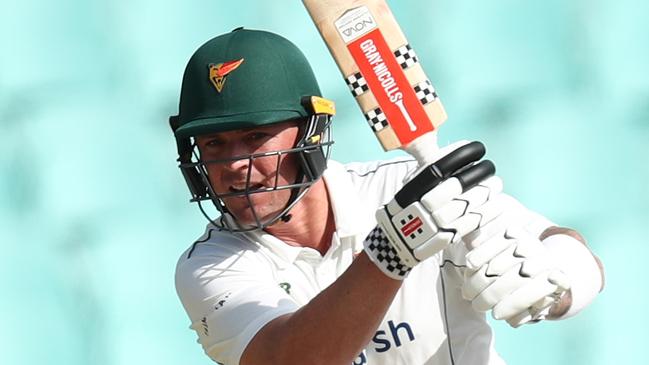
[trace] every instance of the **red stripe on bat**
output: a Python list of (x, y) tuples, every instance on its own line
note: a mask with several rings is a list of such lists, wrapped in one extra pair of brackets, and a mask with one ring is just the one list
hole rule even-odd
[(414, 232), (422, 226), (423, 224), (420, 218), (416, 216), (416, 218), (409, 222), (401, 228), (401, 232), (402, 232), (404, 236), (408, 236)]
[(403, 69), (401, 68), (379, 29), (374, 30), (348, 44), (347, 46), (361, 73), (366, 80), (369, 88), (373, 94), (400, 142), (403, 146), (407, 145), (416, 138), (434, 129), (432, 122), (425, 111), (413, 88), (407, 79)]

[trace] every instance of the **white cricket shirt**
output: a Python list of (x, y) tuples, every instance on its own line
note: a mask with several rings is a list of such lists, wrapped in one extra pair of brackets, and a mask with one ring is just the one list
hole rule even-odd
[[(181, 255), (176, 269), (176, 290), (191, 320), (191, 328), (197, 332), (199, 342), (209, 357), (222, 364), (237, 365), (244, 350), (255, 334), (269, 321), (281, 315), (295, 311), (324, 289), (343, 273), (363, 247), (364, 238), (376, 224), (374, 217), (375, 210), (390, 200), (399, 189), (405, 176), (416, 167), (415, 161), (401, 158), (382, 162), (342, 164), (330, 160), (323, 177), (329, 191), (337, 228), (330, 248), (323, 258), (315, 249), (290, 246), (263, 231), (234, 234), (220, 231), (209, 224), (203, 236)], [(416, 365), (420, 364), (459, 365), (504, 364), (493, 348), (493, 334), (482, 313), (475, 312), (461, 296), (460, 288), (465, 251), (462, 243), (417, 265), (405, 281), (372, 339), (353, 363), (357, 365)]]

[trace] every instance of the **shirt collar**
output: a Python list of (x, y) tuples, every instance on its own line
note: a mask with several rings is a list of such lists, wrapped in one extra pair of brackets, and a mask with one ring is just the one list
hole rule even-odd
[[(343, 238), (367, 233), (369, 227), (373, 227), (373, 212), (368, 212), (359, 197), (350, 175), (342, 164), (329, 159), (327, 168), (322, 175), (325, 183), (333, 212), (338, 240), (333, 239), (329, 251), (334, 250)], [(318, 252), (310, 248), (293, 246), (289, 245), (263, 230), (257, 230), (241, 234), (254, 236), (269, 249), (289, 262), (294, 262), (301, 254), (305, 254), (309, 251)]]
[(329, 159), (328, 167), (323, 176), (328, 192), (334, 215), (337, 233), (339, 238), (343, 238), (357, 235), (363, 233), (367, 233), (367, 227), (374, 224), (372, 220), (375, 212), (369, 212), (359, 197), (350, 175), (342, 164)]

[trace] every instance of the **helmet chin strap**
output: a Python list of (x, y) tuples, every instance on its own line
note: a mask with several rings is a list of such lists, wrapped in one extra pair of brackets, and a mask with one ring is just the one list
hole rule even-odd
[[(289, 222), (293, 216), (290, 212), (293, 207), (297, 201), (301, 191), (299, 190), (304, 190), (304, 194), (310, 187), (296, 187), (291, 190), (291, 194), (287, 203), (284, 208), (284, 213), (280, 215), (279, 220), (285, 223)], [(305, 176), (303, 171), (301, 171), (295, 181), (295, 184), (299, 184), (301, 180), (303, 181)]]
[[(318, 126), (318, 116), (314, 114), (308, 117), (308, 121), (305, 126), (302, 126), (303, 130), (302, 135), (298, 140), (296, 147), (300, 146), (305, 144), (308, 137), (315, 133), (322, 133), (322, 131), (328, 127), (329, 120), (322, 126)], [(296, 187), (291, 190), (291, 194), (287, 203), (284, 208), (283, 213), (279, 216), (279, 221), (286, 223), (292, 219), (293, 215), (289, 212), (296, 203), (310, 187), (311, 185), (304, 187)], [(301, 166), (295, 180), (295, 185), (298, 185), (306, 179), (305, 166)]]

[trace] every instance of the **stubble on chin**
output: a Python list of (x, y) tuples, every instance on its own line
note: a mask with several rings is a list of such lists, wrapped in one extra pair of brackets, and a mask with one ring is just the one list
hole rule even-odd
[(226, 200), (225, 202), (228, 209), (240, 224), (249, 225), (257, 224), (255, 217), (262, 223), (268, 220), (276, 217), (276, 215), (280, 213), (288, 203), (290, 196), (289, 190), (282, 191), (278, 191), (265, 193), (258, 193), (259, 195), (270, 194), (264, 199), (256, 199), (252, 195), (250, 198), (251, 202), (245, 198), (243, 202), (238, 202), (230, 206)]

